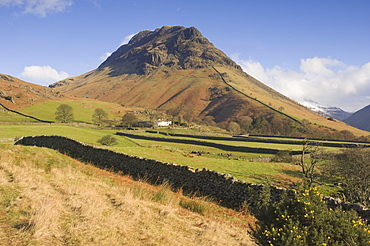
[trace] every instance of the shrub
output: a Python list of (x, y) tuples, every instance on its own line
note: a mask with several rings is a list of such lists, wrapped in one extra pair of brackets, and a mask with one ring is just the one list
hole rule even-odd
[(159, 190), (153, 194), (152, 200), (156, 202), (163, 203), (168, 203), (171, 199), (173, 196), (172, 189), (171, 191), (171, 186), (167, 183), (163, 183), (159, 188)]
[(270, 197), (269, 188), (264, 190), (260, 196), (259, 202), (251, 209), (258, 220), (257, 227), (253, 230), (252, 235), (261, 245), (329, 245), (366, 245), (370, 244), (370, 227), (361, 219), (357, 215), (355, 211), (344, 211), (340, 209), (335, 210), (327, 208), (327, 206), (322, 200), (322, 195), (317, 192), (316, 188), (312, 188), (306, 189), (302, 187), (297, 192), (295, 198), (288, 198), (285, 194), (282, 198), (280, 202), (276, 203), (271, 202)]
[(118, 144), (117, 139), (114, 137), (110, 135), (106, 135), (104, 136), (100, 139), (97, 142), (102, 145), (105, 145), (110, 146)]
[(289, 151), (285, 150), (280, 150), (272, 159), (273, 162), (287, 163), (291, 163), (293, 160), (291, 155)]

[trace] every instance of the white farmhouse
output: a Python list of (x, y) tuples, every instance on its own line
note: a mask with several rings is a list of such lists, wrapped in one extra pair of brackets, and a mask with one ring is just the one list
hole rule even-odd
[(160, 127), (170, 126), (172, 123), (172, 121), (166, 121), (160, 120), (157, 122), (157, 126)]

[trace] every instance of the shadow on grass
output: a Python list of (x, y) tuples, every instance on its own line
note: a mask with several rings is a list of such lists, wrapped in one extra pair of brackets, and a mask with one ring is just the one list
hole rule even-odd
[(296, 178), (301, 178), (299, 179), (303, 178), (302, 172), (298, 170), (290, 170), (284, 169), (286, 170), (281, 170), (282, 173), (289, 176)]

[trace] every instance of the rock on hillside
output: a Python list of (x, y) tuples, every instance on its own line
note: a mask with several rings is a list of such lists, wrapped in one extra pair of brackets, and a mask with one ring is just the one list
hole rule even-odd
[(348, 118), (344, 119), (344, 122), (348, 123), (348, 124), (358, 128), (366, 131), (370, 131), (370, 105), (367, 106), (354, 113), (350, 116)]

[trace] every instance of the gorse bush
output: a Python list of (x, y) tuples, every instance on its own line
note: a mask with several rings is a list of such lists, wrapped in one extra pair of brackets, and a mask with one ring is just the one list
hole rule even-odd
[(335, 210), (328, 208), (326, 204), (322, 200), (322, 195), (317, 192), (316, 188), (299, 188), (294, 198), (290, 198), (284, 195), (279, 203), (275, 203), (270, 200), (270, 191), (267, 186), (258, 196), (258, 202), (253, 206), (252, 211), (258, 220), (257, 227), (253, 230), (252, 235), (261, 245), (267, 245), (271, 246), (275, 245), (282, 246), (288, 245), (292, 246), (305, 245), (310, 246), (317, 245), (326, 246), (353, 245), (370, 245), (370, 228), (364, 220), (360, 219), (355, 211), (344, 211), (340, 209)]

